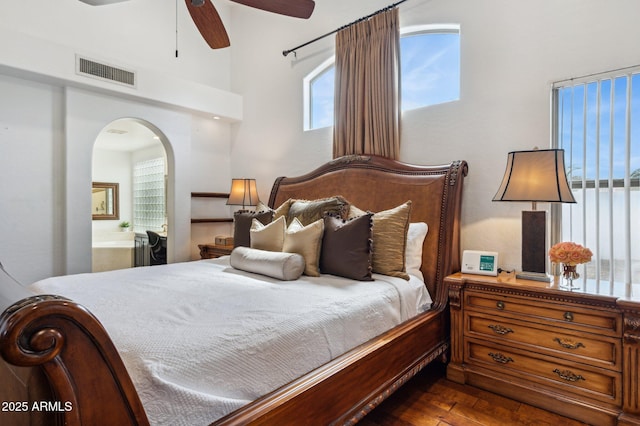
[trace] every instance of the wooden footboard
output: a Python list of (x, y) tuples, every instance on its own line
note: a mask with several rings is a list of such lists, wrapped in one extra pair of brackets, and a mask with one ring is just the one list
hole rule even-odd
[[(103, 424), (106, 418), (110, 424), (127, 425), (149, 425), (146, 414), (120, 357), (105, 330), (92, 314), (78, 304), (56, 296), (33, 296), (15, 283), (3, 282), (0, 291), (0, 306), (3, 310), (0, 320), (0, 404), (0, 424), (15, 425), (92, 425)], [(24, 297), (17, 302), (11, 303), (21, 292)]]

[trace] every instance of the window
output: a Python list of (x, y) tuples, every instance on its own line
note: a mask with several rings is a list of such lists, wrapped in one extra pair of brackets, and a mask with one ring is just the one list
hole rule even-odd
[(334, 58), (331, 58), (320, 66), (306, 77), (304, 81), (305, 93), (305, 130), (316, 129), (333, 125), (334, 103), (334, 85), (335, 73)]
[(143, 233), (147, 230), (159, 230), (166, 223), (165, 200), (165, 164), (164, 157), (150, 160), (141, 161), (134, 164), (133, 177), (133, 219), (134, 231)]
[(560, 225), (559, 239), (563, 241), (573, 241), (589, 247), (595, 255), (591, 262), (580, 266), (583, 270), (579, 272), (587, 287), (618, 294), (631, 294), (634, 287), (640, 285), (640, 226), (636, 218), (640, 211), (640, 68), (558, 83), (554, 84), (554, 134), (556, 146), (565, 149), (565, 160), (570, 181), (577, 204), (566, 204), (554, 210), (554, 222)]
[(404, 30), (400, 40), (401, 60), (401, 104), (402, 111), (458, 100), (460, 96), (460, 39), (458, 26), (444, 27), (440, 26), (435, 28), (427, 27), (408, 28)]
[[(401, 83), (401, 104), (402, 111), (458, 100), (460, 96), (460, 29), (458, 25), (439, 25), (402, 28), (400, 41)], [(309, 74), (304, 80), (304, 130), (333, 126), (334, 86), (334, 58), (330, 58)]]

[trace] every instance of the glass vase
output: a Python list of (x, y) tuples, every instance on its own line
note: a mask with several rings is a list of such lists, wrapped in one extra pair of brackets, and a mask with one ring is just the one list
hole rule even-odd
[(560, 283), (560, 288), (572, 290), (581, 288), (579, 284), (573, 281), (580, 277), (576, 270), (576, 265), (563, 264), (562, 267), (563, 268), (562, 275)]

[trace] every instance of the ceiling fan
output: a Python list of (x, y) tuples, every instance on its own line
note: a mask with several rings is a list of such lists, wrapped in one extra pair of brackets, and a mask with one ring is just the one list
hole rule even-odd
[[(230, 46), (230, 41), (222, 21), (217, 11), (210, 0), (185, 0), (186, 5), (195, 24), (204, 39), (212, 49), (224, 48)], [(278, 14), (299, 18), (308, 19), (311, 15), (315, 6), (314, 0), (231, 0), (231, 1), (251, 7)], [(128, 0), (80, 0), (81, 2), (96, 6), (122, 2)]]

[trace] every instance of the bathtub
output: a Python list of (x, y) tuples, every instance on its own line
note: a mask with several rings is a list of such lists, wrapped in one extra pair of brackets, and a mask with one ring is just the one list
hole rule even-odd
[(127, 233), (131, 235), (129, 240), (129, 236), (117, 235), (118, 239), (108, 240), (94, 240), (92, 243), (92, 272), (99, 272), (120, 269), (130, 268), (134, 266), (134, 255), (135, 243), (133, 237), (133, 233)]

